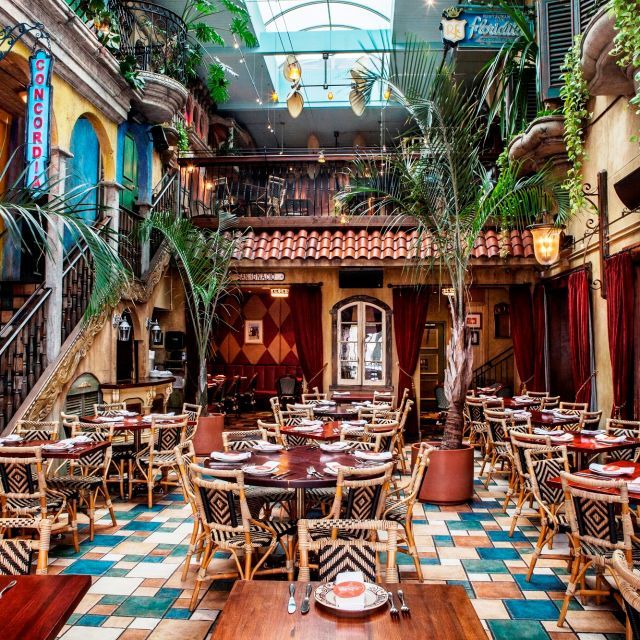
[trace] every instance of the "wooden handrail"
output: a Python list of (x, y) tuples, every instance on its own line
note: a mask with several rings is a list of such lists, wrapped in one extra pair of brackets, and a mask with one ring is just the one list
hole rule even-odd
[[(8, 349), (14, 339), (48, 298), (51, 294), (51, 288), (40, 285), (31, 295), (0, 333), (0, 336), (3, 340), (3, 344), (0, 348), (0, 357)], [(24, 313), (25, 317), (21, 319), (20, 318)], [(8, 330), (11, 331), (7, 337)]]

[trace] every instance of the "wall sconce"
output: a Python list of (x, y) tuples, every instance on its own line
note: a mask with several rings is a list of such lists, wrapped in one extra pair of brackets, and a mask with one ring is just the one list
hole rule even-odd
[(318, 155), (317, 161), (321, 164), (324, 164), (326, 161), (324, 154), (325, 153), (321, 150)]
[(118, 341), (125, 342), (129, 341), (131, 334), (132, 326), (128, 321), (124, 314), (128, 311), (128, 309), (124, 309), (121, 314), (114, 313), (112, 320), (112, 326), (118, 329)]
[(545, 266), (549, 266), (557, 261), (560, 253), (560, 240), (565, 228), (564, 226), (557, 226), (553, 223), (542, 223), (529, 226), (533, 237), (533, 245), (535, 257), (539, 264)]
[(162, 331), (160, 325), (156, 319), (152, 319), (146, 318), (146, 327), (149, 332), (150, 330), (151, 337), (151, 341), (153, 345), (162, 345)]
[(274, 298), (288, 298), (289, 296), (289, 289), (287, 288), (272, 288), (271, 291), (271, 297)]

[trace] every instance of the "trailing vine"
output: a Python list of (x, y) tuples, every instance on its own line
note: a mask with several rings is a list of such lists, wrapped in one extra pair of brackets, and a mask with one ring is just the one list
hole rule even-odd
[(615, 17), (615, 27), (617, 32), (614, 38), (614, 47), (609, 55), (618, 56), (617, 65), (625, 69), (631, 65), (635, 70), (635, 80), (639, 88), (639, 92), (629, 101), (636, 107), (636, 112), (640, 115), (640, 6), (637, 0), (611, 0), (611, 4)]
[(581, 35), (574, 37), (574, 42), (570, 50), (566, 53), (562, 70), (563, 85), (560, 91), (560, 95), (563, 101), (563, 110), (565, 131), (564, 136), (570, 166), (564, 185), (569, 194), (571, 214), (575, 214), (587, 204), (583, 191), (583, 183), (582, 168), (584, 156), (584, 142), (583, 121), (590, 116), (586, 107), (589, 96), (588, 87), (583, 75), (581, 61)]
[(181, 119), (178, 119), (175, 126), (178, 136), (177, 145), (179, 152), (188, 152), (190, 147), (188, 133), (186, 127), (184, 123)]

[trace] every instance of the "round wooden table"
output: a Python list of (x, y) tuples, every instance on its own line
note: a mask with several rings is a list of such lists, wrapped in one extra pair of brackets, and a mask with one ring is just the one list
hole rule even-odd
[(358, 408), (350, 404), (339, 404), (325, 410), (317, 410), (315, 406), (313, 409), (313, 414), (316, 419), (326, 419), (339, 420), (358, 419)]
[[(245, 481), (248, 485), (286, 489), (294, 489), (296, 494), (296, 507), (297, 517), (303, 517), (305, 505), (305, 489), (335, 487), (337, 483), (337, 476), (323, 473), (323, 468), (330, 462), (335, 462), (348, 467), (358, 466), (362, 464), (352, 453), (331, 453), (312, 446), (303, 446), (271, 453), (251, 451), (251, 458), (240, 463), (225, 463), (206, 458), (203, 463), (205, 467), (214, 470), (227, 470), (238, 469), (247, 464), (262, 464), (276, 460), (279, 464), (278, 473), (292, 472), (283, 478), (245, 474)], [(306, 469), (311, 466), (324, 477), (309, 476)]]
[(314, 431), (300, 431), (294, 426), (283, 426), (280, 430), (282, 434), (315, 440), (330, 442), (339, 440), (342, 429), (342, 423), (338, 421), (330, 421), (328, 422), (324, 422), (321, 427)]

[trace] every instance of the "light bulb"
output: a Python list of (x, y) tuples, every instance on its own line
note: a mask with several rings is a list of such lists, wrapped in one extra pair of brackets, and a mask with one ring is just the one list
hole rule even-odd
[(277, 92), (274, 90), (271, 94), (271, 101), (275, 103), (276, 103), (279, 101), (279, 97)]
[(334, 97), (334, 95), (332, 91), (329, 91), (327, 94), (327, 99), (331, 101)]
[(389, 100), (391, 96), (392, 92), (390, 86), (387, 86), (383, 94), (383, 96), (385, 100)]

